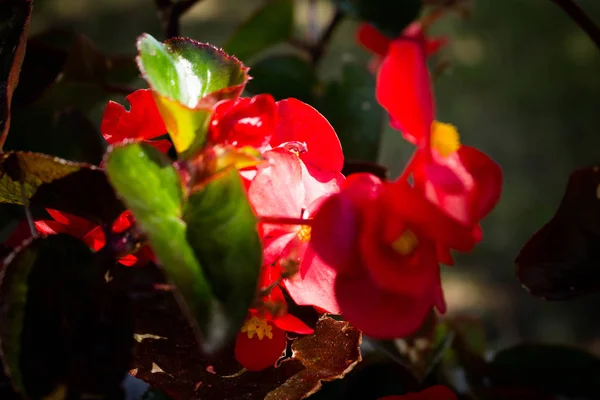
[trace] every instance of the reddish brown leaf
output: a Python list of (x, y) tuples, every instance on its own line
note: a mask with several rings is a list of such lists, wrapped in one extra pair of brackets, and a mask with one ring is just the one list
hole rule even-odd
[(32, 6), (32, 0), (9, 0), (3, 1), (0, 5), (0, 122), (0, 150), (3, 145), (10, 126), (10, 112), (12, 95), (18, 83), (21, 66), (25, 52), (25, 47), (27, 34)]
[(361, 333), (346, 323), (327, 318), (318, 321), (315, 334), (297, 340), (292, 346), (294, 357), (280, 363), (278, 368), (273, 367), (259, 372), (247, 372), (236, 375), (242, 368), (234, 358), (232, 346), (209, 359), (199, 353), (192, 330), (180, 312), (174, 297), (169, 292), (138, 299), (135, 303), (136, 344), (131, 374), (161, 390), (175, 400), (214, 399), (302, 399), (319, 389), (321, 381), (340, 378), (361, 359), (359, 348)]
[(600, 166), (594, 166), (574, 171), (571, 175), (562, 200), (553, 218), (530, 238), (520, 252), (516, 260), (518, 277), (522, 284), (531, 294), (550, 300), (565, 300), (600, 290), (600, 271), (597, 267), (600, 260)]
[(300, 339), (292, 344), (293, 358), (300, 361), (305, 368), (288, 379), (284, 384), (269, 393), (265, 398), (269, 400), (284, 399), (290, 400), (306, 398), (320, 389), (322, 381), (330, 381), (342, 378), (356, 366), (362, 359), (359, 347), (362, 341), (361, 332), (344, 321), (337, 321), (328, 317), (319, 319), (314, 334)]

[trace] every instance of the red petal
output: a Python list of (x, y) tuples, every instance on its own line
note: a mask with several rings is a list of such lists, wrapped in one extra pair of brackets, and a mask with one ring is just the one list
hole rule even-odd
[(61, 224), (65, 226), (65, 228), (63, 232), (68, 233), (75, 237), (81, 239), (92, 230), (99, 226), (98, 225), (81, 217), (64, 212), (52, 209), (45, 209), (51, 216), (54, 219)]
[(332, 126), (318, 111), (309, 105), (298, 100), (291, 98), (277, 102), (279, 121), (274, 135), (271, 140), (271, 146), (275, 147), (284, 143), (296, 141), (305, 143), (308, 151), (300, 155), (301, 159), (308, 165), (324, 170), (328, 170), (336, 172), (341, 172), (344, 163), (344, 159), (340, 142)]
[(442, 48), (447, 45), (448, 41), (448, 39), (444, 37), (440, 37), (442, 38), (428, 38), (426, 41), (426, 52), (427, 56), (429, 56), (433, 55), (439, 51)]
[(85, 235), (81, 239), (92, 249), (96, 251), (100, 250), (104, 246), (106, 242), (104, 233), (99, 225), (97, 227), (90, 231)]
[(350, 175), (345, 181), (341, 192), (324, 201), (316, 213), (312, 223), (311, 236), (311, 245), (324, 263), (328, 264), (339, 271), (346, 264), (351, 260), (356, 260), (358, 255), (357, 241), (362, 218), (361, 211), (364, 207), (368, 207), (379, 194), (383, 186), (381, 181), (373, 175), (364, 173)]
[[(32, 237), (28, 221), (22, 220), (17, 226), (9, 237), (5, 240), (4, 245), (10, 248), (15, 248), (21, 245), (26, 240)], [(35, 221), (34, 224), (36, 230), (39, 234), (48, 235), (64, 232), (65, 227), (56, 221), (48, 220), (50, 221)]]
[(376, 285), (390, 292), (416, 297), (425, 292), (431, 291), (435, 285), (439, 270), (435, 245), (431, 240), (423, 237), (418, 237), (419, 242), (411, 254), (403, 256), (394, 251), (390, 242), (394, 240), (407, 228), (403, 223), (394, 233), (391, 240), (387, 240), (383, 233), (393, 221), (390, 220), (385, 207), (375, 204), (366, 211), (360, 235), (359, 244), (363, 265)]
[(66, 226), (56, 221), (48, 220), (42, 220), (40, 221), (35, 221), (34, 224), (37, 231), (42, 234), (47, 235), (55, 234), (60, 233), (67, 233), (68, 230)]
[(118, 262), (125, 266), (131, 266), (135, 265), (138, 261), (138, 259), (135, 255), (131, 254), (119, 258)]
[(298, 318), (290, 314), (286, 314), (282, 316), (276, 318), (272, 321), (277, 327), (285, 331), (290, 332), (306, 335), (314, 333), (314, 330), (308, 326)]
[(155, 102), (150, 89), (142, 89), (129, 94), (126, 98), (130, 105), (130, 110), (128, 111), (121, 105), (112, 101), (107, 104), (100, 127), (101, 132), (105, 139), (109, 144), (113, 144), (121, 142), (127, 139), (151, 139), (165, 134), (167, 130), (162, 119)]
[(300, 218), (301, 209), (306, 208), (304, 187), (302, 183), (302, 169), (300, 160), (297, 156), (282, 149), (277, 149), (264, 153), (264, 157), (270, 162), (259, 165), (257, 174), (249, 186), (248, 195), (250, 201), (258, 215)]
[(270, 94), (262, 94), (251, 98), (238, 98), (234, 100), (226, 100), (217, 104), (214, 111), (208, 136), (213, 144), (228, 144), (240, 147), (251, 146), (264, 151), (268, 145), (277, 123), (277, 110), (275, 101)]
[(309, 165), (301, 163), (302, 171), (302, 179), (305, 190), (305, 204), (310, 205), (317, 200), (329, 195), (339, 192), (346, 178), (339, 172), (335, 172), (327, 170), (321, 170)]
[(365, 271), (358, 271), (354, 274), (337, 275), (335, 290), (344, 318), (367, 335), (379, 338), (390, 338), (403, 337), (414, 333), (420, 326), (431, 309), (433, 304), (430, 293), (426, 293), (420, 299), (404, 295), (394, 294), (383, 290), (371, 281)]
[(434, 115), (434, 106), (429, 73), (427, 68), (425, 51), (422, 42), (401, 38), (392, 42), (388, 53), (381, 66), (377, 77), (376, 90), (377, 101), (387, 110), (393, 119), (396, 127), (400, 127), (404, 135), (415, 138), (417, 142), (423, 140), (428, 142)]
[(481, 151), (469, 146), (461, 146), (458, 152), (460, 158), (464, 166), (471, 174), (475, 182), (476, 200), (473, 205), (473, 211), (477, 221), (482, 219), (493, 209), (500, 199), (502, 189), (503, 179), (502, 171), (498, 164)]
[(478, 240), (474, 236), (472, 227), (463, 225), (446, 214), (434, 204), (426, 199), (422, 192), (412, 187), (406, 182), (399, 181), (386, 185), (385, 198), (385, 207), (389, 210), (390, 218), (405, 221), (416, 233), (430, 238), (444, 246), (464, 252), (471, 250)]
[(356, 39), (359, 43), (372, 52), (382, 57), (386, 56), (391, 40), (391, 39), (384, 35), (372, 25), (365, 23), (361, 23), (356, 33)]
[(454, 263), (453, 257), (452, 255), (449, 248), (445, 247), (440, 244), (436, 244), (436, 248), (438, 260), (439, 262), (450, 266), (455, 264)]
[(265, 369), (274, 365), (281, 356), (286, 347), (286, 336), (284, 331), (276, 326), (271, 322), (267, 322), (272, 328), (273, 337), (270, 340), (267, 336), (260, 340), (256, 334), (250, 339), (248, 334), (240, 331), (237, 336), (235, 346), (235, 356), (238, 362), (245, 368), (250, 371), (259, 371)]
[(172, 143), (168, 140), (164, 139), (159, 139), (161, 140), (144, 140), (143, 142), (152, 146), (159, 150), (159, 151), (163, 153), (167, 153), (170, 148), (172, 147)]
[(127, 210), (120, 214), (118, 218), (115, 221), (112, 226), (112, 231), (116, 233), (121, 233), (130, 228), (131, 227), (134, 220), (131, 212)]
[(333, 267), (323, 261), (309, 245), (303, 255), (300, 270), (304, 273), (299, 273), (290, 278), (284, 280), (284, 285), (294, 301), (299, 305), (315, 306), (333, 314), (339, 314), (341, 311), (334, 294), (334, 284), (337, 273)]

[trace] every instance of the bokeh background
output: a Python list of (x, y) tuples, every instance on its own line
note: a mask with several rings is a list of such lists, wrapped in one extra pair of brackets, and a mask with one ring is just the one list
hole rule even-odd
[[(554, 214), (570, 171), (600, 161), (600, 54), (584, 33), (550, 0), (475, 0), (468, 19), (451, 13), (435, 26), (432, 32), (449, 36), (451, 42), (441, 55), (451, 66), (435, 80), (438, 119), (458, 126), (464, 142), (481, 148), (501, 165), (505, 174), (504, 194), (497, 208), (483, 223), (485, 238), (472, 254), (458, 256), (457, 266), (444, 268), (444, 284), (450, 313), (477, 315), (484, 320), (492, 347), (498, 349), (519, 341), (532, 340), (553, 343), (570, 343), (600, 352), (600, 296), (589, 296), (565, 303), (550, 303), (531, 297), (520, 286), (515, 276), (514, 259), (527, 238)], [(88, 36), (104, 53), (135, 54), (135, 40), (143, 31), (163, 40), (162, 29), (152, 0), (36, 0), (31, 25), (31, 35), (56, 26), (78, 30)], [(262, 0), (202, 0), (182, 18), (181, 35), (220, 46), (243, 20), (262, 4)], [(347, 18), (338, 27), (319, 67), (319, 76), (325, 81), (338, 78), (346, 63), (368, 64), (370, 56), (353, 41), (357, 22)], [(311, 9), (308, 0), (296, 0), (295, 36), (302, 40), (313, 40), (334, 15), (330, 1), (320, 0)], [(398, 133), (387, 128), (382, 139), (379, 160), (389, 168), (393, 177), (400, 172), (411, 150)], [(600, 23), (600, 0), (580, 0), (580, 5)], [(98, 127), (105, 102), (89, 112)], [(364, 101), (357, 113), (379, 105)], [(273, 49), (274, 53), (294, 51), (285, 45)], [(123, 96), (111, 96), (115, 100), (123, 101)]]

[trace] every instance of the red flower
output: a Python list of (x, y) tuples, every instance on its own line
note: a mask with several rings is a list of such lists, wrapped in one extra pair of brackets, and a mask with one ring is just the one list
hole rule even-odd
[[(412, 172), (416, 188), (425, 192), (426, 198), (462, 224), (473, 228), (473, 235), (481, 237), (479, 222), (495, 205), (499, 199), (502, 183), (502, 173), (497, 164), (484, 154), (473, 148), (461, 145), (458, 133), (454, 127), (433, 121), (435, 114), (433, 96), (425, 56), (425, 43), (422, 37), (418, 35), (412, 40), (404, 37), (393, 42), (380, 69), (377, 81), (377, 97), (379, 102), (390, 114), (393, 126), (402, 131), (403, 136), (410, 142), (417, 145), (418, 149), (413, 160), (401, 178), (405, 179)], [(449, 250), (438, 245), (438, 259), (447, 264), (453, 263)]]
[[(49, 235), (61, 233), (68, 234), (81, 240), (93, 250), (97, 251), (103, 248), (106, 243), (105, 235), (100, 226), (92, 222), (78, 216), (63, 212), (51, 209), (45, 209), (54, 220), (38, 220), (34, 221), (35, 228), (40, 235)], [(19, 246), (32, 235), (27, 221), (22, 221), (8, 239), (3, 243), (10, 248), (15, 248)], [(120, 263), (127, 266), (131, 266), (135, 264), (142, 264), (154, 258), (153, 254), (148, 246), (144, 246), (135, 254), (129, 254), (124, 256), (119, 259)], [(126, 211), (120, 215), (113, 224), (112, 228), (113, 232), (118, 233), (123, 232), (131, 226), (133, 218), (130, 212)]]
[(444, 313), (445, 306), (441, 289), (437, 251), (437, 244), (467, 252), (473, 247), (477, 238), (472, 235), (472, 231), (446, 215), (424, 197), (423, 193), (403, 181), (392, 183), (383, 183), (371, 174), (355, 174), (348, 177), (340, 193), (333, 195), (323, 203), (313, 219), (311, 245), (322, 260), (335, 270), (335, 295), (345, 319), (369, 335), (377, 337), (396, 337), (408, 335), (419, 327), (433, 305)]
[(436, 385), (423, 390), (423, 391), (415, 393), (410, 393), (403, 395), (386, 396), (378, 399), (379, 400), (457, 400), (456, 394), (451, 390), (445, 386), (440, 385)]
[[(374, 72), (379, 68), (382, 60), (387, 54), (390, 45), (394, 39), (383, 34), (372, 25), (365, 23), (361, 23), (356, 33), (356, 41), (375, 55), (369, 65), (370, 70)], [(447, 42), (447, 38), (426, 38), (424, 32), (421, 22), (412, 22), (401, 34), (398, 39), (407, 38), (418, 38), (424, 41), (425, 52), (428, 57), (438, 52)]]
[[(314, 208), (321, 198), (337, 191), (344, 179), (341, 170), (343, 166), (343, 156), (340, 142), (328, 121), (312, 107), (295, 99), (282, 100), (276, 103), (270, 95), (260, 95), (249, 99), (245, 98), (223, 101), (216, 106), (208, 136), (211, 144), (227, 144), (240, 147), (249, 145), (260, 149), (267, 162), (259, 166), (245, 169), (240, 173), (246, 178), (249, 199), (258, 215), (279, 218), (310, 218)], [(270, 265), (281, 259), (293, 259), (301, 262), (300, 275), (284, 283), (293, 299), (299, 304), (316, 306), (333, 313), (339, 312), (332, 290), (333, 274), (329, 267), (323, 264), (309, 246), (310, 228), (299, 225), (283, 225), (276, 223), (263, 223), (261, 227), (264, 250), (264, 263)]]
[(130, 139), (135, 139), (144, 141), (159, 149), (160, 151), (165, 152), (171, 147), (171, 143), (167, 140), (149, 140), (168, 133), (155, 102), (150, 89), (142, 89), (129, 94), (126, 98), (130, 105), (130, 110), (128, 111), (121, 105), (110, 100), (105, 109), (100, 129), (103, 136), (107, 143), (112, 145)]
[(265, 266), (262, 271), (259, 288), (272, 287), (269, 293), (263, 297), (263, 302), (271, 312), (259, 311), (255, 309), (251, 309), (247, 318), (236, 338), (235, 349), (235, 357), (243, 367), (250, 371), (259, 371), (274, 365), (282, 355), (286, 348), (287, 343), (285, 331), (303, 334), (313, 334), (313, 330), (293, 315), (287, 313), (285, 299), (279, 286), (275, 285), (280, 275), (277, 268), (270, 266)]

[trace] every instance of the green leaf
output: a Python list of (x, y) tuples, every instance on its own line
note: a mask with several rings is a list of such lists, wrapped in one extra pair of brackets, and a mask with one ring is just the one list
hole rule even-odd
[(249, 202), (241, 179), (236, 168), (232, 168), (214, 177), (200, 190), (190, 195), (184, 209), (183, 219), (188, 226), (187, 239), (191, 245), (199, 262), (203, 267), (215, 295), (222, 303), (227, 313), (229, 325), (226, 329), (232, 338), (242, 324), (253, 301), (256, 292), (262, 260), (262, 246), (257, 230), (257, 219)]
[(272, 0), (267, 2), (244, 22), (227, 41), (224, 46), (224, 50), (242, 60), (248, 60), (257, 54), (271, 46), (283, 42), (291, 38), (293, 32), (294, 14), (294, 4), (293, 0)]
[(391, 37), (396, 37), (402, 32), (404, 28), (417, 18), (422, 8), (422, 0), (404, 0), (400, 1), (378, 0), (333, 0), (341, 8), (358, 19), (372, 24), (385, 34)]
[(32, 0), (9, 0), (3, 1), (0, 5), (0, 148), (1, 150), (10, 126), (11, 102), (13, 93), (19, 81), (19, 75), (25, 51), (26, 40), (32, 6)]
[(567, 300), (600, 290), (600, 270), (597, 266), (600, 262), (600, 205), (598, 188), (600, 184), (600, 165), (576, 170), (571, 174), (561, 202), (553, 218), (530, 238), (521, 250), (516, 260), (518, 279), (531, 294), (550, 300)]
[(187, 238), (188, 234), (188, 227), (182, 219), (183, 213), (184, 192), (178, 172), (167, 157), (151, 146), (142, 142), (113, 148), (106, 161), (106, 168), (110, 181), (119, 195), (135, 217), (138, 225), (146, 234), (159, 262), (170, 281), (174, 284), (181, 295), (181, 305), (185, 314), (189, 317), (193, 327), (200, 326), (203, 337), (198, 338), (205, 349), (211, 351), (223, 345), (229, 334), (223, 327), (225, 321), (222, 306), (215, 298), (202, 268)]
[(341, 142), (345, 158), (355, 160), (375, 162), (377, 161), (383, 130), (384, 112), (375, 99), (375, 79), (365, 67), (356, 63), (346, 63), (343, 68), (341, 81), (332, 81), (327, 86), (318, 108), (330, 122), (336, 131)]
[(582, 350), (565, 346), (536, 344), (523, 344), (499, 352), (494, 358), (490, 365), (490, 374), (492, 386), (529, 389), (533, 389), (542, 393), (565, 396), (571, 398), (595, 398), (600, 392), (600, 382), (597, 377), (600, 373), (600, 359)]
[(285, 99), (291, 97), (310, 103), (314, 96), (314, 92), (318, 84), (318, 80), (315, 71), (306, 59), (294, 54), (281, 54), (263, 58), (251, 67), (251, 74), (253, 78), (248, 84), (248, 91), (254, 94), (263, 93), (269, 93), (277, 100)]
[(53, 395), (52, 399), (63, 399), (67, 392), (111, 397), (120, 392), (120, 384), (127, 372), (133, 335), (128, 297), (114, 285), (106, 282), (99, 255), (92, 252), (85, 243), (68, 235), (59, 234), (43, 239), (36, 239), (16, 251), (6, 259), (0, 283), (0, 344), (2, 351), (2, 361), (16, 391), (28, 398), (38, 399)]
[(88, 168), (91, 167), (85, 164), (76, 163), (42, 154), (37, 153), (15, 152), (9, 152), (0, 154), (0, 202), (4, 203), (23, 204), (23, 199), (21, 187), (21, 183), (23, 184), (24, 196), (28, 199), (34, 195), (36, 191), (42, 184), (51, 182), (64, 177), (84, 167)]
[(235, 98), (241, 94), (248, 79), (246, 67), (234, 57), (228, 55), (211, 45), (194, 41), (190, 39), (176, 38), (161, 43), (148, 34), (144, 34), (138, 39), (137, 46), (139, 53), (137, 60), (139, 68), (153, 90), (157, 104), (177, 151), (185, 157), (189, 156), (203, 144), (214, 104), (220, 100)]

